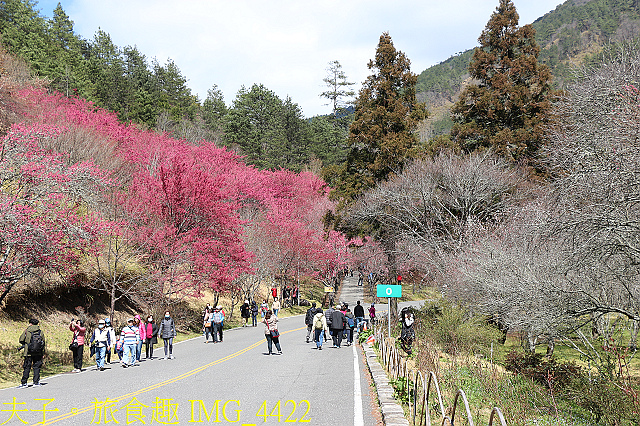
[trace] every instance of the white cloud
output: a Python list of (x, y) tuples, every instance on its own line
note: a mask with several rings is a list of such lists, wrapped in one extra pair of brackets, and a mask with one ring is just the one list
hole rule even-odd
[[(329, 109), (318, 95), (324, 89), (322, 81), (328, 61), (339, 60), (349, 79), (359, 84), (369, 75), (367, 64), (374, 55), (379, 36), (385, 31), (389, 31), (397, 49), (402, 50), (412, 62), (412, 70), (418, 73), (458, 52), (474, 47), (483, 28), (498, 4), (498, 0), (397, 0), (393, 2), (386, 0), (274, 0), (270, 1), (248, 0), (61, 0), (62, 6), (74, 22), (76, 31), (84, 38), (91, 39), (99, 27), (107, 32), (118, 46), (135, 45), (150, 59), (155, 57), (162, 63), (171, 57), (188, 80), (191, 88), (202, 100), (211, 86), (216, 83), (223, 92), (228, 104), (232, 101), (240, 87), (260, 82), (283, 98), (288, 95), (301, 106), (306, 116), (328, 113)], [(515, 0), (522, 23), (529, 23), (559, 5), (561, 0)], [(44, 15), (51, 16), (58, 0), (39, 1), (39, 7)]]

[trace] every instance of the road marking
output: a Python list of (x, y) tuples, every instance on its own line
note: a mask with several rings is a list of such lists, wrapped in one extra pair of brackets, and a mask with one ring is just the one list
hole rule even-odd
[[(265, 342), (265, 340), (261, 340), (253, 344), (232, 354), (192, 370), (183, 374), (136, 391), (114, 398), (107, 398), (113, 402), (119, 402), (120, 400), (127, 399), (176, 382), (194, 375), (208, 368), (232, 359), (249, 351), (259, 346)], [(39, 422), (32, 425), (49, 425), (95, 409), (95, 404), (93, 405), (77, 409), (73, 409), (68, 413), (47, 420), (46, 423)], [(280, 333), (282, 334), (286, 334), (308, 328), (306, 326)]]
[(361, 387), (359, 367), (358, 356), (355, 343), (352, 347), (353, 348), (354, 364), (354, 426), (364, 426), (364, 419), (362, 403), (362, 392)]

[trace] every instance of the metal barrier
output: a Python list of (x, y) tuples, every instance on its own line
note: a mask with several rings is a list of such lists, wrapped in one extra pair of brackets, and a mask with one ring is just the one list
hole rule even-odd
[[(374, 332), (384, 366), (391, 379), (395, 381), (403, 378), (405, 382), (405, 388), (408, 394), (408, 406), (411, 426), (431, 426), (437, 424), (445, 426), (454, 426), (457, 408), (461, 400), (464, 405), (468, 426), (474, 426), (468, 400), (463, 390), (459, 388), (454, 399), (453, 405), (449, 411), (445, 409), (442, 396), (436, 375), (432, 370), (424, 374), (418, 370), (409, 369), (406, 361), (400, 355), (392, 340), (384, 335), (386, 328), (386, 318), (377, 318), (374, 328)], [(503, 415), (499, 407), (493, 407), (490, 416), (488, 426), (493, 426), (497, 416), (500, 426), (507, 426)], [(439, 411), (437, 423), (432, 423), (429, 407), (430, 398), (437, 398)], [(450, 415), (446, 414), (450, 411)]]

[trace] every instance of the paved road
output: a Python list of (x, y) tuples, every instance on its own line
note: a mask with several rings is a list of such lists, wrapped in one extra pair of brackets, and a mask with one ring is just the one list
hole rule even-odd
[[(327, 345), (319, 352), (312, 343), (305, 343), (306, 329), (303, 316), (282, 319), (279, 324), (283, 355), (267, 355), (263, 326), (236, 329), (225, 332), (224, 344), (204, 344), (204, 338), (200, 337), (174, 345), (175, 360), (154, 359), (143, 361), (137, 366), (125, 369), (118, 364), (112, 364), (103, 372), (94, 370), (93, 364), (84, 372), (64, 374), (43, 379), (44, 387), (0, 390), (0, 424), (34, 424), (81, 425), (113, 423), (126, 424), (185, 424), (194, 422), (248, 425), (296, 423), (311, 425), (375, 425), (368, 383), (363, 370), (361, 351), (353, 346), (334, 349)], [(156, 347), (155, 355), (162, 355), (162, 347)], [(347, 281), (345, 289), (353, 284)]]

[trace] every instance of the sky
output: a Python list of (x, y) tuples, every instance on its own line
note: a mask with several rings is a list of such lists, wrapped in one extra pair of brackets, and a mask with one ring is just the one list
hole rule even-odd
[[(404, 52), (411, 62), (411, 70), (416, 74), (459, 53), (476, 46), (478, 38), (498, 4), (497, 0), (169, 0), (39, 0), (36, 6), (43, 16), (50, 17), (58, 2), (73, 21), (75, 32), (90, 41), (99, 28), (108, 33), (118, 47), (135, 46), (151, 61), (154, 57), (162, 64), (172, 59), (188, 81), (187, 86), (203, 101), (214, 84), (223, 92), (226, 104), (230, 105), (241, 87), (262, 84), (283, 99), (288, 96), (299, 105), (306, 117), (332, 112), (327, 100), (318, 95), (327, 89), (324, 82), (329, 62), (337, 60), (356, 91), (371, 72), (366, 65), (374, 56), (381, 33), (389, 32), (396, 49)], [(560, 0), (513, 0), (520, 17), (520, 25), (531, 23), (564, 2)]]

